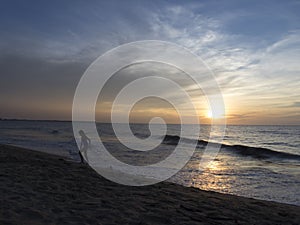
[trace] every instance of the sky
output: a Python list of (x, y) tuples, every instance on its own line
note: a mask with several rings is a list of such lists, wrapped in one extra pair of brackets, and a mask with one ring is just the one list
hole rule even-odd
[[(67, 1), (11, 1), (2, 0), (0, 11), (0, 74), (1, 78), (0, 89), (0, 117), (7, 118), (71, 120), (72, 102), (76, 87), (83, 73), (92, 62), (107, 51), (122, 44), (143, 40), (159, 40), (171, 42), (185, 47), (203, 59), (214, 75), (222, 92), (226, 109), (227, 124), (241, 124), (300, 125), (300, 1), (213, 1)], [(163, 111), (171, 112), (166, 116), (172, 118), (173, 112), (165, 103), (155, 104), (148, 99), (145, 103), (136, 107), (137, 123), (149, 119), (144, 116), (150, 109), (156, 113)], [(205, 122), (209, 121), (210, 114), (206, 106), (199, 106), (200, 119)], [(106, 120), (100, 113), (106, 109), (104, 105), (99, 104), (97, 110), (100, 122)], [(153, 67), (143, 66), (145, 73)], [(134, 71), (142, 71), (137, 65)], [(163, 65), (159, 72), (165, 73)], [(118, 86), (117, 81), (110, 87)], [(129, 73), (125, 68), (123, 74)]]

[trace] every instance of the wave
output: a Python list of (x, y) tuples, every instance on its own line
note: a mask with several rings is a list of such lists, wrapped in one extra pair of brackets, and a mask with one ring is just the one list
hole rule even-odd
[[(281, 152), (269, 149), (268, 148), (256, 147), (241, 145), (234, 145), (220, 144), (222, 150), (229, 150), (229, 151), (242, 156), (248, 156), (259, 159), (263, 159), (274, 158), (283, 159), (300, 160), (300, 155), (298, 155), (290, 153)], [(177, 145), (180, 139), (180, 136), (174, 135), (165, 135), (162, 143), (164, 144), (173, 145)], [(200, 148), (201, 146), (205, 146), (210, 142), (208, 142), (204, 140), (195, 140), (186, 138), (182, 138), (182, 141), (188, 142), (189, 141), (197, 141), (197, 144)], [(219, 144), (217, 143), (211, 143), (214, 144)]]
[(281, 152), (273, 150), (267, 148), (255, 147), (240, 145), (229, 145), (226, 147), (233, 148), (235, 153), (245, 156), (250, 156), (255, 158), (262, 159), (274, 158), (283, 159), (300, 160), (300, 155), (298, 155), (290, 153)]
[(278, 146), (282, 145), (285, 145), (291, 147), (299, 147), (299, 145), (292, 144), (283, 142), (265, 142), (261, 144), (269, 145), (271, 144), (272, 145), (280, 145)]

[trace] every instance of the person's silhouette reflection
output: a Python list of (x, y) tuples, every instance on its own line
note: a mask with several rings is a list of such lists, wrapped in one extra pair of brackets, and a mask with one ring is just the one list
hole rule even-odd
[[(85, 159), (87, 163), (88, 162), (87, 151), (91, 143), (91, 142), (90, 138), (87, 137), (83, 130), (81, 130), (80, 129), (79, 134), (81, 137), (81, 143), (79, 151), (80, 159), (81, 159), (81, 163), (84, 163), (84, 159)], [(81, 155), (84, 154), (84, 157)]]

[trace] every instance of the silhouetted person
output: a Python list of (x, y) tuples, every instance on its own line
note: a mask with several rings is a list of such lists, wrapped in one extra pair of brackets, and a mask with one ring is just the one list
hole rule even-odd
[[(91, 141), (86, 135), (82, 129), (81, 131), (80, 129), (79, 134), (81, 137), (81, 143), (79, 153), (81, 159), (81, 163), (84, 163), (84, 159), (88, 162), (87, 151), (91, 143)], [(83, 159), (82, 153), (85, 157)]]

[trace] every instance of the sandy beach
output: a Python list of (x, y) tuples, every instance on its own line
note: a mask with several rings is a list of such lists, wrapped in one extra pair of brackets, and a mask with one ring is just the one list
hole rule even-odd
[(80, 164), (61, 157), (39, 152), (10, 146), (0, 145), (0, 183), (1, 199), (0, 224), (106, 224), (242, 224), (300, 224), (300, 207), (296, 206), (246, 198), (199, 190), (165, 182), (145, 187), (133, 187), (118, 185), (103, 178), (86, 165)]

